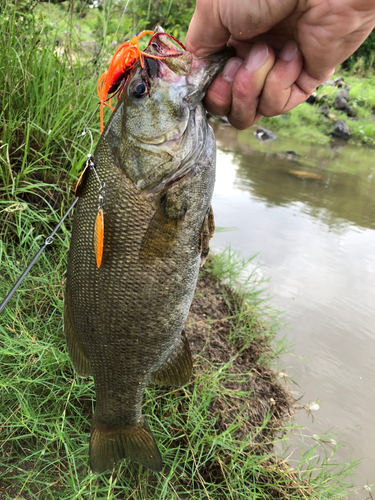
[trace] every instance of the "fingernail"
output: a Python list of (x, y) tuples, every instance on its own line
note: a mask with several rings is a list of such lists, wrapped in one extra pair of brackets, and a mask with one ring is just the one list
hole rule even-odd
[(267, 44), (263, 42), (260, 42), (253, 45), (250, 52), (245, 61), (245, 68), (249, 71), (255, 71), (261, 68), (264, 64), (267, 58), (268, 54), (268, 49)]
[(289, 40), (284, 46), (280, 54), (280, 58), (288, 62), (292, 60), (295, 56), (297, 52), (297, 45), (295, 41), (293, 40)]
[(223, 78), (229, 82), (233, 81), (238, 70), (242, 64), (242, 60), (237, 58), (233, 58), (229, 60), (228, 60), (223, 70)]

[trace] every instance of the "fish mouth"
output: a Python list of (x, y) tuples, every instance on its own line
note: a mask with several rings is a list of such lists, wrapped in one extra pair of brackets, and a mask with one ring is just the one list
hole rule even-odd
[(168, 188), (190, 175), (195, 175), (197, 169), (199, 164), (199, 159), (201, 155), (205, 150), (205, 145), (207, 133), (209, 127), (206, 120), (204, 108), (201, 106), (189, 113), (189, 122), (184, 133), (179, 140), (184, 140), (192, 142), (197, 146), (189, 149), (186, 155), (181, 161), (180, 165), (166, 176), (149, 190), (149, 192), (159, 192), (164, 188)]
[[(175, 45), (167, 36), (156, 36), (146, 51), (152, 55), (161, 59), (146, 58), (150, 80), (157, 77), (172, 84), (179, 84), (182, 78), (187, 90), (184, 99), (188, 104), (190, 109), (194, 109), (204, 97), (209, 86), (215, 77), (220, 73), (228, 59), (234, 55), (235, 51), (233, 47), (227, 47), (221, 51), (206, 57), (199, 58)], [(159, 31), (159, 35), (163, 34), (163, 31)]]
[(220, 73), (228, 59), (234, 55), (235, 51), (233, 47), (227, 47), (227, 48), (210, 56), (201, 58), (193, 58), (191, 69), (186, 79), (191, 90), (186, 99), (190, 109), (194, 109), (203, 99), (209, 86), (219, 73)]
[(151, 145), (159, 146), (163, 146), (163, 148), (172, 148), (180, 142), (184, 135), (188, 126), (189, 118), (189, 110), (183, 107), (182, 112), (182, 117), (172, 128), (161, 135), (156, 137), (148, 137), (145, 141), (140, 140), (140, 142)]
[(160, 136), (147, 139), (146, 144), (156, 145), (166, 149), (172, 148), (181, 142), (188, 127), (191, 112), (195, 110), (204, 97), (209, 85), (222, 69), (227, 61), (234, 53), (234, 49), (231, 47), (207, 57), (199, 58), (175, 45), (167, 36), (159, 36), (154, 39), (146, 51), (152, 55), (162, 57), (163, 59), (145, 58), (146, 68), (152, 91), (152, 81), (157, 78), (181, 89), (180, 96), (182, 104), (181, 109), (182, 115), (172, 128)]

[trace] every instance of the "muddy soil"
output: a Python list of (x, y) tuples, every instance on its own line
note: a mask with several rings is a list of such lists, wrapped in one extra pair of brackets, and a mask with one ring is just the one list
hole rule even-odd
[[(210, 262), (201, 272), (185, 328), (193, 354), (196, 376), (206, 370), (217, 370), (226, 365), (225, 370), (227, 381), (222, 384), (226, 390), (217, 398), (211, 407), (211, 411), (217, 417), (216, 424), (218, 430), (222, 432), (241, 414), (241, 424), (236, 431), (240, 440), (253, 431), (254, 439), (250, 446), (264, 452), (271, 451), (269, 443), (280, 429), (292, 416), (296, 407), (296, 400), (284, 380), (267, 364), (274, 356), (272, 349), (272, 338), (267, 327), (254, 318), (254, 313), (244, 297), (217, 281), (210, 273)], [(268, 425), (259, 431), (267, 417)]]

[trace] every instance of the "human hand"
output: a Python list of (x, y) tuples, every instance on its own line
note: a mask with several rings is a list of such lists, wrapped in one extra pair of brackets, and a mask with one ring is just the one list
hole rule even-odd
[(317, 86), (332, 75), (336, 66), (342, 62), (358, 48), (375, 26), (375, 2), (371, 0), (278, 0), (197, 0), (196, 7), (186, 38), (186, 48), (198, 56), (205, 56), (222, 49), (228, 44), (236, 48), (236, 56), (228, 61), (222, 72), (210, 86), (205, 99), (206, 108), (214, 115), (227, 116), (230, 123), (238, 129), (244, 129), (255, 123), (263, 116), (273, 116), (290, 110), (307, 99)]

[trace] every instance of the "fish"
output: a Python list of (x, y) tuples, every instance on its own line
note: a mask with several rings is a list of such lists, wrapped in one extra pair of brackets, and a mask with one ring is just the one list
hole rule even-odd
[(307, 179), (311, 179), (322, 180), (322, 176), (313, 172), (304, 171), (300, 170), (289, 170), (289, 174), (293, 175), (300, 178)]
[(69, 253), (64, 302), (64, 330), (68, 353), (77, 374), (82, 377), (93, 376), (96, 396), (95, 410), (92, 419), (89, 452), (90, 469), (95, 473), (112, 470), (120, 459), (130, 459), (157, 473), (162, 470), (162, 458), (152, 433), (142, 413), (142, 399), (147, 382), (180, 387), (188, 382), (192, 374), (193, 362), (184, 326), (193, 297), (200, 266), (207, 257), (210, 239), (214, 231), (214, 221), (211, 203), (215, 178), (216, 147), (213, 132), (207, 121), (202, 100), (209, 85), (233, 53), (230, 48), (206, 58), (198, 58), (189, 52), (178, 49), (167, 37), (154, 37), (146, 52), (160, 56), (181, 52), (178, 56), (153, 59), (145, 57), (143, 67), (139, 60), (131, 70), (116, 107), (103, 131), (91, 160), (92, 164), (80, 178)]

